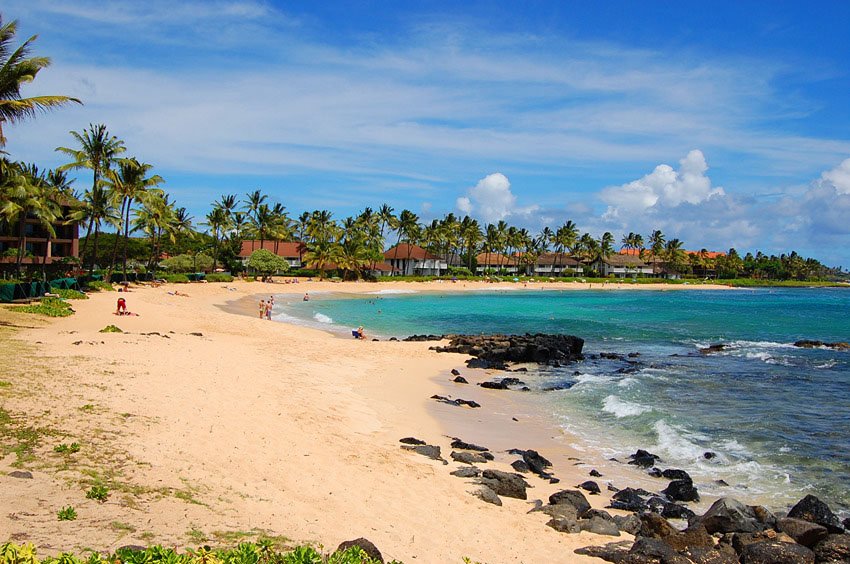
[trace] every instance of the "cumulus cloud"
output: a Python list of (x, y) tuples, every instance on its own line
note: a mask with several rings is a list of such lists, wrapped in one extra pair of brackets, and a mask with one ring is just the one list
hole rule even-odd
[(722, 187), (712, 188), (711, 180), (706, 174), (708, 166), (702, 152), (696, 149), (689, 152), (687, 156), (679, 161), (680, 166), (677, 171), (667, 164), (660, 164), (650, 173), (637, 180), (619, 186), (606, 188), (601, 193), (601, 199), (609, 205), (603, 218), (613, 220), (623, 217), (632, 217), (636, 214), (651, 213), (662, 208), (674, 208), (684, 204), (699, 204), (715, 197), (723, 197), (725, 193)]
[(537, 210), (538, 206), (517, 207), (517, 197), (512, 193), (509, 179), (501, 173), (493, 173), (483, 178), (473, 187), (469, 189), (466, 196), (457, 198), (456, 207), (460, 212), (469, 215), (476, 215), (486, 222), (490, 223), (501, 220), (513, 215), (528, 215)]
[(831, 170), (823, 172), (820, 178), (812, 183), (802, 198), (788, 197), (781, 204), (782, 209), (796, 221), (788, 223), (795, 229), (808, 231), (809, 236), (816, 240), (827, 241), (836, 236), (845, 236), (850, 234), (850, 178), (850, 157)]
[(850, 194), (850, 157), (841, 163), (840, 165), (829, 171), (824, 172), (821, 177), (819, 184), (822, 186), (826, 185), (831, 186), (835, 189), (836, 193), (841, 195)]

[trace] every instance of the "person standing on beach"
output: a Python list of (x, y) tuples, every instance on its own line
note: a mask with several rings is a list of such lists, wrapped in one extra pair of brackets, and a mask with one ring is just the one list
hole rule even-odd
[(271, 296), (266, 305), (266, 318), (267, 320), (271, 320), (272, 308), (273, 310), (274, 302), (274, 298), (275, 297)]
[(263, 319), (266, 313), (266, 301), (261, 299), (259, 303), (259, 319)]

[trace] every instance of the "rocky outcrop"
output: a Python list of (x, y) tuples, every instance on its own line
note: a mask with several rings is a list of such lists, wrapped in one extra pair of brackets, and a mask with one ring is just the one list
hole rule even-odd
[(672, 500), (676, 501), (693, 502), (698, 502), (700, 499), (698, 492), (689, 477), (687, 480), (673, 480), (662, 492)]
[(352, 547), (357, 546), (370, 557), (373, 561), (383, 563), (384, 560), (378, 548), (370, 541), (364, 538), (360, 538), (349, 541), (346, 541), (340, 544), (335, 552), (342, 552)]
[(843, 535), (829, 534), (827, 538), (819, 542), (814, 548), (817, 562), (831, 563), (850, 562), (850, 535)]
[(753, 508), (742, 503), (732, 498), (721, 498), (715, 502), (703, 516), (694, 518), (691, 525), (696, 521), (702, 524), (710, 534), (717, 533), (731, 533), (735, 532), (750, 533), (762, 531), (767, 527), (760, 521)]
[(425, 456), (434, 460), (440, 461), (445, 465), (449, 463), (446, 460), (442, 458), (440, 447), (435, 445), (408, 445), (402, 444), (401, 448), (412, 451), (418, 454)]
[(526, 489), (529, 485), (520, 475), (496, 470), (484, 470), (480, 481), (494, 491), (497, 495), (525, 500), (527, 497)]
[(844, 342), (825, 342), (817, 340), (799, 340), (794, 343), (794, 347), (805, 348), (828, 348), (838, 350), (850, 350), (850, 343)]
[[(498, 335), (466, 336), (460, 335), (446, 336), (450, 341), (448, 345), (431, 347), (438, 352), (448, 352), (466, 354), (473, 357), (474, 362), (466, 362), (469, 367), (494, 368), (506, 368), (508, 363), (558, 364), (582, 359), (583, 339), (568, 335), (535, 334), (517, 335)], [(413, 336), (409, 340), (427, 340), (419, 336)]]
[(838, 517), (832, 512), (828, 506), (814, 495), (807, 495), (794, 506), (789, 512), (788, 517), (807, 521), (824, 526), (829, 532), (839, 534), (844, 532), (844, 528)]
[(754, 542), (744, 547), (739, 556), (741, 564), (815, 564), (815, 552), (799, 544), (770, 540), (761, 542)]

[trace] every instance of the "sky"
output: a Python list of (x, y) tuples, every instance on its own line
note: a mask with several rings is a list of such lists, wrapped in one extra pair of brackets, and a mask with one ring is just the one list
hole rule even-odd
[[(201, 223), (212, 202), (224, 194), (261, 190), (296, 216), (304, 210), (331, 209), (337, 219), (385, 204), (417, 213), (424, 222), (450, 212), (471, 215), (483, 222), (506, 221), (534, 232), (571, 220), (591, 234), (661, 231), (684, 241), (686, 249), (797, 252), (835, 266), (850, 265), (850, 1), (703, 2), (565, 1), (278, 2), (253, 0), (161, 1), (5, 0), (3, 20), (19, 19), (19, 40), (38, 33), (34, 54), (49, 56), (53, 64), (24, 89), (26, 95), (65, 94), (85, 102), (7, 128), (7, 150), (13, 158), (53, 168), (67, 161), (53, 149), (74, 144), (69, 132), (102, 122), (127, 145), (127, 155), (148, 163), (166, 180), (165, 189)], [(91, 184), (90, 174), (80, 173), (74, 187), (81, 191)]]

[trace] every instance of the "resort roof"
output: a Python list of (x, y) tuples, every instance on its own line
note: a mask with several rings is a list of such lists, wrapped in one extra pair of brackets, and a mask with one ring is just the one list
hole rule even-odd
[(726, 257), (726, 252), (704, 251), (706, 252), (698, 251), (685, 251), (686, 254), (691, 255), (700, 255), (710, 259), (715, 259), (719, 257)]
[(482, 253), (476, 256), (476, 261), (479, 266), (513, 266), (517, 265), (517, 259), (498, 253)]
[(387, 259), (403, 259), (426, 260), (440, 260), (437, 256), (416, 245), (404, 243), (392, 247), (385, 252), (383, 256)]
[(615, 254), (603, 259), (603, 262), (611, 266), (636, 267), (645, 267), (649, 266), (645, 261), (638, 256), (627, 255), (623, 254)]
[(269, 240), (265, 240), (261, 246), (259, 240), (243, 240), (241, 249), (238, 256), (242, 258), (249, 257), (251, 253), (262, 248), (285, 258), (297, 258), (305, 252), (302, 242), (278, 242)]

